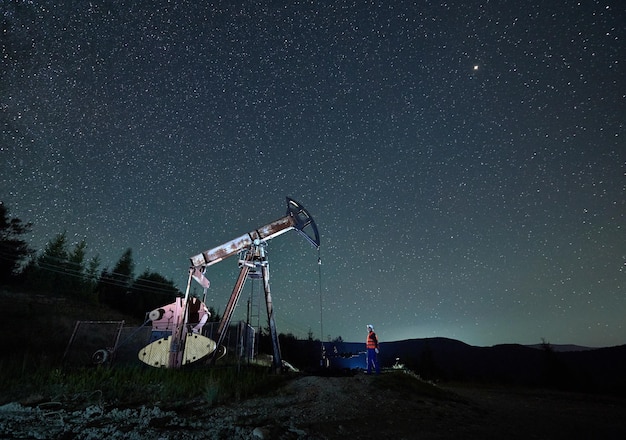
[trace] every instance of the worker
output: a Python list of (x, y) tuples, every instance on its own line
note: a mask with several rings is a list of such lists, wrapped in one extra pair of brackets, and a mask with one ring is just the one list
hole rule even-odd
[(367, 374), (371, 374), (372, 370), (372, 366), (374, 367), (376, 374), (380, 374), (380, 369), (378, 360), (379, 346), (378, 339), (372, 324), (367, 325), (368, 334), (366, 342), (367, 354)]

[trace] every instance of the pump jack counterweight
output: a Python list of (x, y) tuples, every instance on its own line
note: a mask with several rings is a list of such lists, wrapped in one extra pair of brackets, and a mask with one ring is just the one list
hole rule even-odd
[[(153, 338), (152, 342), (139, 352), (139, 359), (149, 365), (163, 367), (177, 367), (210, 356), (213, 364), (217, 359), (216, 354), (221, 347), (247, 278), (252, 269), (256, 275), (260, 267), (263, 282), (273, 355), (272, 369), (278, 373), (282, 367), (282, 361), (278, 336), (275, 323), (269, 280), (269, 264), (265, 249), (269, 240), (293, 229), (302, 235), (312, 245), (319, 250), (320, 238), (316, 223), (306, 209), (299, 203), (287, 196), (287, 212), (285, 216), (223, 244), (191, 257), (190, 275), (189, 280), (194, 279), (204, 287), (205, 291), (209, 286), (209, 281), (204, 276), (206, 268), (236, 254), (240, 255), (240, 272), (218, 327), (216, 342), (194, 333), (190, 344), (187, 329), (189, 294), (189, 281), (183, 307), (173, 307), (176, 303), (150, 312), (150, 316), (159, 318), (155, 321), (160, 329), (165, 328), (170, 329), (170, 335), (160, 339)], [(193, 354), (183, 353), (189, 347)], [(167, 315), (167, 324), (164, 324), (163, 315)], [(153, 334), (156, 327), (153, 320)]]

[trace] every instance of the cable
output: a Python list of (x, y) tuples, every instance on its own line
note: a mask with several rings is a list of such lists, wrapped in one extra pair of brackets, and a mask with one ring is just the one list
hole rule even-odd
[(324, 335), (323, 328), (323, 296), (321, 282), (322, 279), (321, 274), (321, 262), (320, 251), (318, 248), (318, 287), (319, 291), (320, 309), (320, 338), (323, 342)]

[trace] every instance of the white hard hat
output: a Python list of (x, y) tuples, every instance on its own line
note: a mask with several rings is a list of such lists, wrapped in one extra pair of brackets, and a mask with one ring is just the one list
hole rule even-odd
[(367, 327), (368, 328), (372, 329), (373, 331), (374, 328), (372, 324), (368, 324)]

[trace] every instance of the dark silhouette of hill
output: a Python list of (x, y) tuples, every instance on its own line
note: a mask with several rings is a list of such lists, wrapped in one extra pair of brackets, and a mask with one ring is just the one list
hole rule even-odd
[[(624, 373), (626, 369), (626, 345), (604, 348), (564, 351), (555, 350), (548, 344), (540, 346), (526, 346), (518, 344), (504, 344), (487, 347), (472, 346), (457, 340), (442, 338), (425, 338), (381, 343), (379, 358), (382, 366), (388, 368), (398, 363), (418, 373), (424, 379), (436, 381), (458, 381), (556, 388), (556, 389), (626, 394), (626, 381)], [(326, 343), (332, 366), (340, 368), (363, 368), (365, 364), (364, 343)]]
[[(584, 351), (593, 350), (599, 347), (591, 347), (581, 346), (573, 344), (550, 344), (550, 346), (553, 351), (561, 352)], [(546, 344), (534, 344), (525, 346), (538, 349), (543, 349)]]

